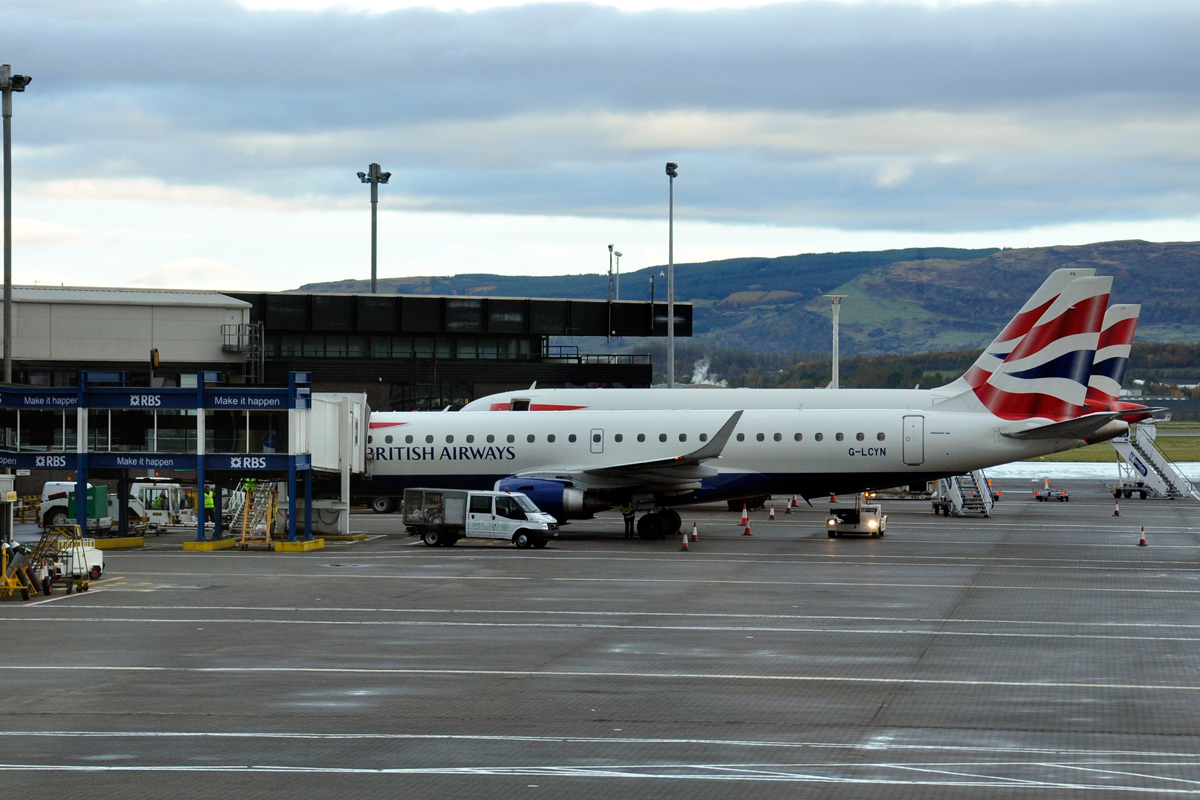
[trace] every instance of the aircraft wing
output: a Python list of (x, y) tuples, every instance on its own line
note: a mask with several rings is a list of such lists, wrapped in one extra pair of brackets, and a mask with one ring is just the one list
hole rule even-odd
[(1001, 435), (1010, 438), (1022, 440), (1033, 440), (1067, 438), (1091, 440), (1107, 426), (1121, 416), (1121, 412), (1099, 412), (1057, 422), (1039, 425), (1033, 420), (1023, 421), (1000, 431)]
[(518, 473), (521, 477), (539, 478), (553, 480), (568, 480), (582, 488), (619, 488), (631, 486), (644, 486), (659, 490), (681, 490), (698, 488), (702, 479), (717, 475), (717, 470), (702, 463), (709, 460), (719, 458), (743, 413), (740, 409), (734, 412), (715, 435), (701, 447), (688, 453), (668, 458), (601, 466), (569, 467)]

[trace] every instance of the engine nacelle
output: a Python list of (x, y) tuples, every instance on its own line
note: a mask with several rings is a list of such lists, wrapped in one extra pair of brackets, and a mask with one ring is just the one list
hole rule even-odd
[(597, 512), (611, 507), (609, 503), (588, 495), (585, 491), (560, 481), (514, 477), (498, 480), (494, 488), (498, 491), (521, 492), (527, 496), (542, 510), (552, 515), (561, 522), (568, 519), (589, 519)]

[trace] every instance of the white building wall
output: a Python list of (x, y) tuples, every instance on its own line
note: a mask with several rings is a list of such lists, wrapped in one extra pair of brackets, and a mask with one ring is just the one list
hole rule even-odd
[(90, 361), (148, 361), (151, 349), (158, 348), (163, 364), (214, 362), (241, 363), (242, 354), (222, 352), (221, 325), (249, 323), (250, 306), (228, 297), (229, 306), (139, 303), (33, 302), (14, 298), (13, 354), (14, 360)]

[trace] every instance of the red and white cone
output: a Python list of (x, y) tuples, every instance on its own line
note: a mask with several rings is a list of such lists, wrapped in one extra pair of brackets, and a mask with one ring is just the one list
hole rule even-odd
[(697, 523), (693, 521), (693, 526), (691, 534), (691, 542), (698, 542), (698, 534)]
[(682, 542), (681, 551), (689, 551), (689, 539), (686, 531), (682, 536)]
[(740, 525), (748, 525), (748, 512), (747, 507), (744, 503), (742, 513)]
[(1147, 546), (1147, 543), (1145, 535), (1144, 527), (1145, 526), (1141, 527), (1140, 537), (1138, 545), (1141, 546)]
[(785, 514), (791, 515), (790, 514), (792, 513), (791, 508), (792, 510), (792, 505), (789, 503), (785, 508)]
[(835, 494), (831, 493), (829, 502), (832, 504), (838, 502)]
[(1115, 499), (1115, 506), (1113, 516), (1118, 517), (1120, 516), (1119, 499)]
[(790, 506), (793, 507), (798, 507), (798, 503), (797, 499), (795, 495), (793, 495), (791, 499)]
[(772, 503), (769, 511), (769, 515), (768, 519), (772, 521), (776, 519), (774, 506)]
[(746, 524), (742, 536), (752, 536), (750, 524)]

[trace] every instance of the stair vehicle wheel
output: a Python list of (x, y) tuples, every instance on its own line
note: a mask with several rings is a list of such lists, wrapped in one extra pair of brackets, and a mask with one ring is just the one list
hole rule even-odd
[(1132, 496), (1132, 491), (1130, 490), (1124, 490), (1123, 493), (1123, 497), (1126, 499), (1130, 499)]
[(28, 587), (22, 587), (21, 591), (21, 595), (22, 599), (26, 601), (30, 599), (31, 595), (30, 591)]
[(513, 539), (514, 544), (518, 547), (524, 549), (530, 548), (533, 544), (533, 540), (528, 531), (520, 530), (514, 534)]
[(1118, 488), (1113, 490), (1113, 496), (1118, 499), (1121, 497), (1122, 493), (1121, 489)]
[(44, 582), (43, 580), (43, 594), (47, 596), (51, 595), (53, 590), (52, 581), (48, 576)]
[(89, 574), (90, 578), (94, 580), (99, 580), (102, 571), (100, 565), (95, 565), (90, 569)]
[(379, 514), (391, 513), (394, 507), (394, 503), (392, 497), (382, 496), (372, 497), (370, 505), (373, 512)]
[(1143, 500), (1147, 499), (1147, 492), (1143, 490), (1139, 492), (1139, 498)]
[(423, 535), (424, 545), (432, 547), (441, 545), (442, 537), (439, 531), (431, 529), (426, 531)]

